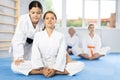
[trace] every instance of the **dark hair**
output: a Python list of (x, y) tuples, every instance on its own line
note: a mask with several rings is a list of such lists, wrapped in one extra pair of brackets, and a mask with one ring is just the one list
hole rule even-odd
[[(56, 15), (53, 11), (48, 11), (44, 14), (43, 19), (44, 20), (47, 14), (50, 13), (54, 15), (56, 20), (57, 20), (57, 16)], [(46, 27), (45, 25), (44, 28), (42, 30), (44, 31)]]
[(38, 1), (32, 1), (29, 5), (29, 10), (33, 8), (34, 7), (39, 7), (43, 12), (43, 9), (42, 4)]
[(88, 28), (92, 26), (94, 26), (94, 24), (89, 24)]
[(56, 14), (52, 11), (48, 11), (44, 14), (43, 19), (44, 20), (47, 14), (50, 13), (54, 15), (56, 20), (57, 20), (57, 18)]

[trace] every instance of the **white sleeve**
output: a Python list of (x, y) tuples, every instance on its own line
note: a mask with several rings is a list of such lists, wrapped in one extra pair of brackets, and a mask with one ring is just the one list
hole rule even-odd
[(76, 38), (75, 42), (76, 40), (75, 45), (77, 46), (81, 45), (80, 44), (78, 36), (76, 36)]
[(97, 35), (96, 40), (97, 38), (96, 48), (98, 51), (101, 47), (101, 39), (99, 35)]
[(44, 67), (42, 60), (42, 58), (40, 50), (38, 46), (39, 44), (39, 37), (38, 39), (39, 35), (35, 34), (35, 35), (32, 48), (32, 53), (31, 57), (32, 67), (34, 69), (38, 69), (42, 67)]
[(83, 38), (82, 41), (82, 48), (84, 53), (87, 53), (88, 51), (87, 45), (87, 41), (86, 38)]
[(60, 42), (60, 45), (57, 56), (56, 62), (54, 68), (56, 70), (60, 71), (64, 71), (65, 66), (66, 62), (66, 52), (67, 54), (66, 50), (67, 46), (66, 47), (65, 37), (63, 35)]
[(25, 25), (23, 18), (20, 18), (17, 25), (15, 33), (12, 40), (13, 54), (14, 61), (15, 60), (21, 58), (19, 59), (23, 59), (24, 51), (24, 46), (26, 38), (25, 40), (25, 34), (24, 29), (26, 26), (25, 27), (26, 23)]

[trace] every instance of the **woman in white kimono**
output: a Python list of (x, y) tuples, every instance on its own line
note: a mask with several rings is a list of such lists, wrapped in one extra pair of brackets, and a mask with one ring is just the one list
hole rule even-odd
[(81, 48), (78, 46), (80, 45), (78, 36), (75, 34), (75, 32), (74, 28), (69, 28), (68, 31), (69, 35), (66, 37), (67, 45), (67, 51), (69, 54), (73, 54), (76, 55), (80, 52)]
[[(32, 1), (29, 5), (29, 14), (22, 15), (19, 19), (16, 29), (15, 33), (12, 40), (12, 51), (11, 51), (13, 55), (13, 61), (11, 67), (12, 71), (16, 73), (21, 73), (27, 75), (28, 75), (29, 71), (31, 71), (31, 64), (28, 64), (31, 62), (27, 61), (26, 63), (26, 60), (30, 60), (31, 58), (31, 50), (33, 39), (35, 33), (39, 31), (41, 26), (43, 22), (43, 20), (41, 18), (43, 10), (43, 8), (40, 2), (36, 1)], [(26, 66), (27, 65), (29, 66)]]
[(55, 25), (57, 18), (54, 12), (50, 11), (48, 11), (44, 14), (43, 18), (45, 27), (44, 31), (36, 33), (34, 39), (32, 50), (32, 54), (31, 58), (32, 64), (32, 69), (36, 70), (40, 70), (43, 75), (47, 77), (50, 77), (56, 74), (67, 74), (71, 76), (81, 71), (84, 67), (84, 63), (80, 62), (71, 61), (67, 61), (68, 60), (68, 56), (66, 61), (66, 58), (67, 53), (66, 49), (67, 47), (65, 42), (65, 38), (63, 34), (59, 32), (58, 32), (54, 29), (55, 27)]
[(88, 28), (89, 32), (89, 34), (85, 37), (83, 39), (82, 43), (83, 49), (83, 53), (78, 56), (80, 56), (89, 60), (91, 60), (99, 58), (105, 55), (108, 51), (109, 50), (111, 49), (108, 47), (101, 48), (101, 37), (100, 39), (99, 34), (98, 36), (95, 32), (94, 24), (90, 24)]

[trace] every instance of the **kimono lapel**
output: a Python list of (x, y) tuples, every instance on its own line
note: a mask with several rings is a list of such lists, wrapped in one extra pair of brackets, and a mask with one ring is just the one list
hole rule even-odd
[(55, 30), (53, 30), (52, 34), (49, 36), (45, 28), (45, 32), (44, 30), (46, 36), (48, 39), (52, 39), (55, 35)]
[(34, 37), (34, 35), (35, 33), (40, 31), (40, 27), (42, 26), (43, 20), (41, 18), (39, 21), (36, 27), (37, 28), (34, 28), (31, 20), (29, 14), (27, 16), (28, 20), (28, 24), (29, 28), (28, 26), (28, 32), (29, 36)]

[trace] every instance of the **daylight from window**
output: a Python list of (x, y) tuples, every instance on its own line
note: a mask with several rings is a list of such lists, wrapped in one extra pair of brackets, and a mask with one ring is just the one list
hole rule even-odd
[[(99, 0), (101, 1), (97, 0), (66, 0), (66, 13), (67, 23), (67, 27), (71, 26), (78, 27), (82, 27), (88, 26), (88, 24), (93, 23), (97, 25), (101, 24), (100, 25), (100, 26), (105, 27), (115, 27), (115, 21), (116, 5), (116, 0)], [(51, 0), (51, 6), (52, 10), (54, 10), (57, 15), (59, 22), (59, 24), (61, 24), (62, 14), (62, 1), (65, 1), (63, 0)], [(86, 25), (84, 26), (83, 25), (83, 24)], [(84, 23), (82, 22), (84, 21)]]

